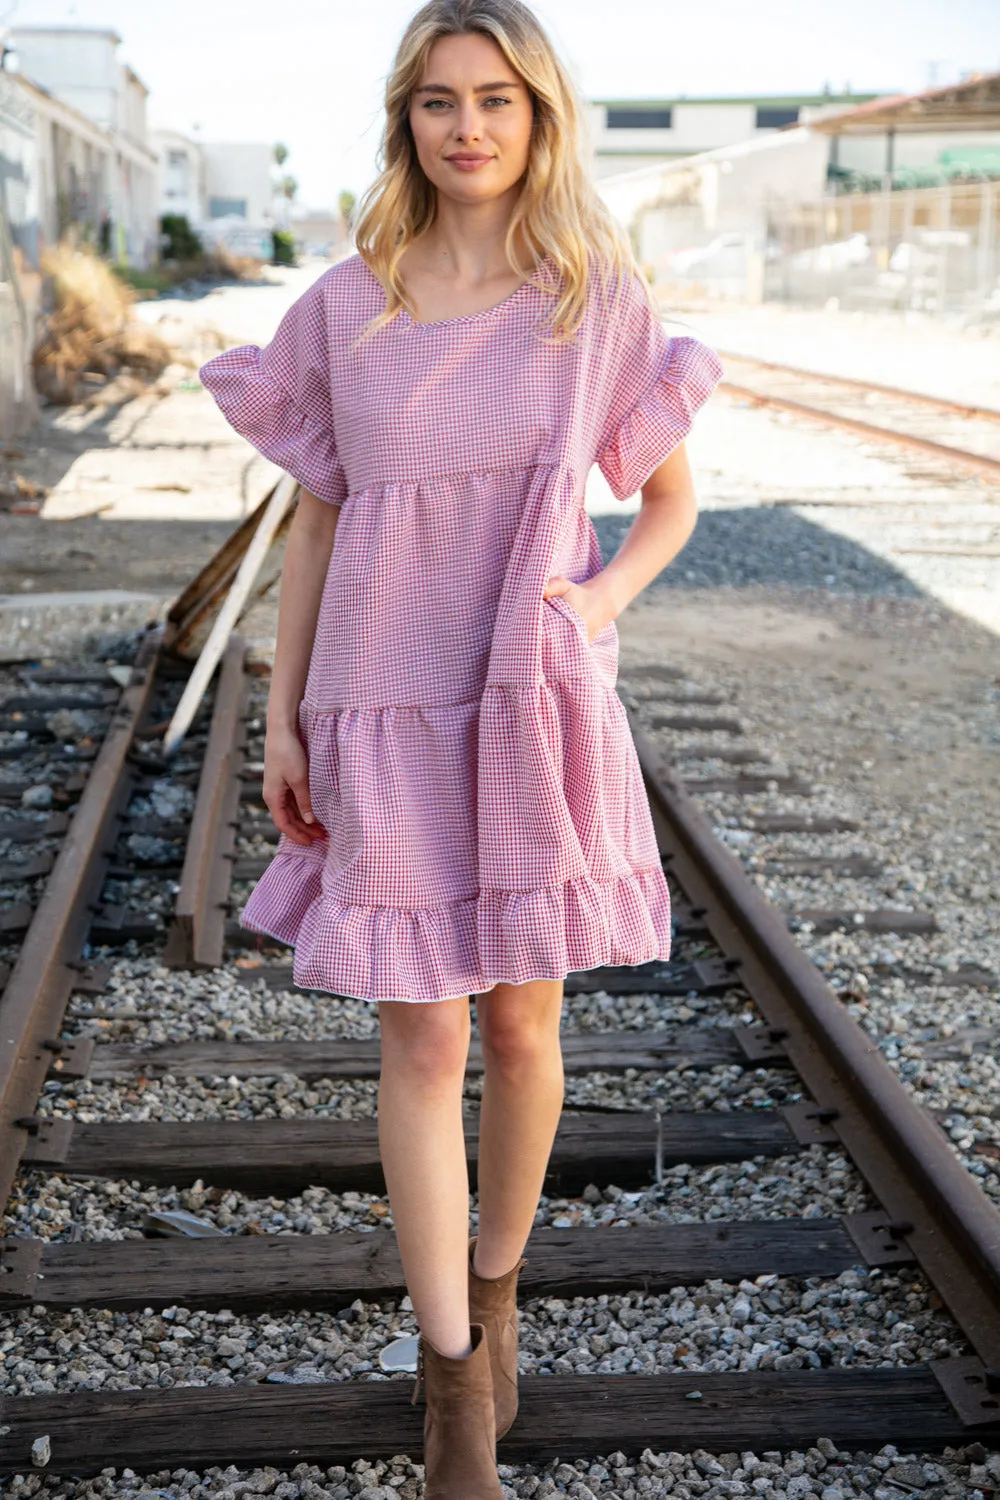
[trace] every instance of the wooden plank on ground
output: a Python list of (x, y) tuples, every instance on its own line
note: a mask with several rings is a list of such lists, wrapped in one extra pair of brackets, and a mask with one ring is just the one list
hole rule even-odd
[(788, 794), (807, 796), (812, 794), (812, 786), (795, 775), (742, 774), (731, 778), (722, 776), (698, 778), (684, 777), (684, 787), (693, 794), (720, 793), (735, 795), (750, 795), (771, 790)]
[(862, 854), (817, 856), (779, 856), (764, 865), (764, 874), (807, 877), (828, 875), (849, 878), (872, 878), (882, 873), (884, 868), (882, 863)]
[(672, 749), (672, 757), (685, 760), (701, 759), (706, 760), (717, 760), (733, 764), (765, 764), (773, 759), (771, 752), (752, 746), (722, 746), (707, 742), (697, 742), (690, 745), (679, 746)]
[(674, 688), (662, 687), (647, 691), (642, 700), (644, 705), (665, 702), (676, 704), (679, 708), (687, 705), (700, 706), (719, 706), (732, 702), (725, 694), (709, 690), (697, 689), (693, 690), (682, 686)]
[(808, 922), (816, 933), (827, 933), (842, 929), (881, 933), (918, 934), (938, 931), (937, 918), (930, 912), (884, 909), (857, 911), (848, 910), (802, 909), (793, 914), (797, 923)]
[[(386, 1228), (369, 1232), (350, 1231), (327, 1235), (245, 1235), (220, 1238), (58, 1242), (40, 1244), (40, 1280), (26, 1276), (16, 1295), (5, 1298), (4, 1278), (0, 1278), (0, 1307), (41, 1303), (51, 1308), (96, 1306), (117, 1311), (177, 1305), (207, 1309), (228, 1308), (247, 1312), (279, 1307), (343, 1308), (359, 1297), (370, 1302), (403, 1295), (405, 1288), (395, 1235)], [(518, 1285), (522, 1301), (539, 1295), (565, 1297), (641, 1289), (653, 1293), (714, 1278), (732, 1281), (761, 1275), (834, 1276), (859, 1264), (859, 1249), (838, 1219), (793, 1219), (768, 1221), (636, 1225), (627, 1229), (536, 1229), (531, 1235)], [(0, 1242), (0, 1258), (7, 1267), (6, 1247), (13, 1245), (12, 1270), (24, 1245), (39, 1249), (39, 1241)]]
[[(805, 1449), (826, 1435), (840, 1448), (874, 1450), (890, 1440), (903, 1450), (932, 1451), (969, 1442), (969, 1428), (963, 1428), (931, 1371), (921, 1367), (689, 1373), (649, 1376), (522, 1376), (519, 1416), (497, 1451), (501, 1463), (594, 1457), (618, 1451), (637, 1456), (645, 1449), (729, 1451)], [(32, 1472), (31, 1445), (40, 1434), (50, 1435), (52, 1473), (93, 1474), (110, 1465), (141, 1471), (221, 1465), (290, 1468), (300, 1462), (328, 1465), (407, 1454), (420, 1461), (424, 1404), (411, 1405), (412, 1379), (404, 1376), (380, 1381), (346, 1381), (303, 1386), (261, 1384), (116, 1391), (80, 1391), (6, 1400), (0, 1432), (0, 1473)], [(974, 1429), (977, 1440), (991, 1447), (1000, 1438), (1000, 1424)]]
[[(234, 1188), (247, 1193), (288, 1195), (310, 1186), (382, 1193), (384, 1188), (375, 1120), (324, 1120), (309, 1117), (281, 1119), (76, 1123), (61, 1119), (46, 1122), (28, 1139), (23, 1164), (58, 1169), (61, 1173), (181, 1185), (200, 1178), (207, 1184)], [(651, 1113), (563, 1113), (545, 1180), (549, 1191), (578, 1192), (591, 1183), (634, 1187), (650, 1183), (658, 1148), (663, 1164), (711, 1164), (780, 1154), (799, 1149), (780, 1110), (743, 1111), (667, 1113), (659, 1124)], [(477, 1122), (472, 1114), (465, 1119), (470, 1177), (475, 1181)]]
[(743, 732), (742, 721), (730, 715), (661, 713), (650, 717), (651, 728), (656, 729), (667, 729), (679, 731), (710, 731), (730, 733), (738, 735)]
[(627, 679), (680, 680), (685, 678), (686, 674), (682, 668), (658, 662), (633, 664), (625, 663), (621, 669), (621, 675)]
[[(328, 1077), (378, 1078), (381, 1054), (379, 1038), (369, 1039), (229, 1042), (224, 1040), (186, 1041), (148, 1046), (114, 1043), (96, 1047), (88, 1075), (95, 1080), (166, 1073), (190, 1077), (266, 1077), (289, 1073), (306, 1080)], [(731, 1031), (722, 1028), (686, 1029), (654, 1033), (636, 1031), (567, 1033), (561, 1038), (564, 1067), (569, 1074), (593, 1071), (663, 1070), (675, 1067), (707, 1068), (746, 1061)], [(467, 1074), (479, 1076), (483, 1067), (481, 1043), (475, 1039), (470, 1046)]]
[(811, 833), (820, 833), (858, 830), (859, 825), (856, 820), (841, 817), (813, 816), (800, 813), (793, 814), (757, 814), (745, 816), (743, 826), (762, 833), (804, 832)]

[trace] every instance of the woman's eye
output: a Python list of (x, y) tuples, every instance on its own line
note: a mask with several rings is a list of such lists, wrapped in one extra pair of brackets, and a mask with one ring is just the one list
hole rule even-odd
[[(503, 105), (511, 104), (511, 100), (502, 96), (492, 96), (483, 103), (490, 105), (498, 104)], [(428, 110), (433, 109), (437, 105), (447, 105), (451, 102), (443, 99), (433, 99), (435, 100), (426, 101), (423, 107)]]

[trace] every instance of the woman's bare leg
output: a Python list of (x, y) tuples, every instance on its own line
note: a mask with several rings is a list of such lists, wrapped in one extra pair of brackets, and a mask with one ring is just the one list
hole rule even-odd
[(462, 1358), (471, 1351), (468, 1303), (468, 1268), (469, 1185), (462, 1117), (462, 1097), (470, 1029), (469, 998), (428, 1003), (384, 1002), (379, 1007), (382, 1042), (382, 1060), (378, 1099), (378, 1132), (382, 1163), (407, 1285), (422, 1334), (440, 1353), (450, 1358)]
[(519, 1259), (532, 1226), (563, 1101), (563, 1069), (559, 1035), (563, 982), (546, 980), (520, 985), (499, 984), (477, 999), (477, 1015), (483, 1043), (485, 1074), (480, 1125), (478, 1169), (479, 1226), (474, 1269), (483, 1278), (503, 1277)]

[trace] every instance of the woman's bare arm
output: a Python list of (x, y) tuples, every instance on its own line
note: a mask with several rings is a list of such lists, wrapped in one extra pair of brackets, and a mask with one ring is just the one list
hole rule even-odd
[(547, 583), (544, 596), (565, 595), (568, 603), (586, 618), (590, 640), (640, 593), (682, 549), (693, 532), (697, 517), (697, 501), (684, 443), (677, 446), (642, 486), (642, 505), (614, 558), (600, 572), (583, 584), (575, 584), (556, 574)]
[(276, 641), (268, 704), (265, 752), (264, 798), (277, 828), (296, 843), (307, 844), (326, 833), (314, 819), (309, 797), (307, 756), (298, 735), (298, 711), (304, 692), (322, 595), (341, 507), (325, 501), (302, 488), (286, 543), (280, 588)]

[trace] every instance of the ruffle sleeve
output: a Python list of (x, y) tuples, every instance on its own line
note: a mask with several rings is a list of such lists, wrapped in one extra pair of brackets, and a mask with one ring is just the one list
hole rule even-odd
[(663, 460), (687, 437), (698, 408), (709, 398), (722, 375), (721, 361), (711, 348), (692, 336), (670, 337), (647, 304), (640, 282), (633, 277), (626, 291), (621, 315), (615, 319), (605, 389), (606, 420), (596, 461), (616, 498), (623, 501), (638, 491)]
[(335, 505), (347, 498), (348, 484), (336, 447), (331, 396), (325, 277), (321, 277), (286, 310), (270, 343), (263, 347), (252, 344), (235, 347), (218, 354), (200, 367), (199, 376), (231, 426), (256, 448), (316, 496)]

